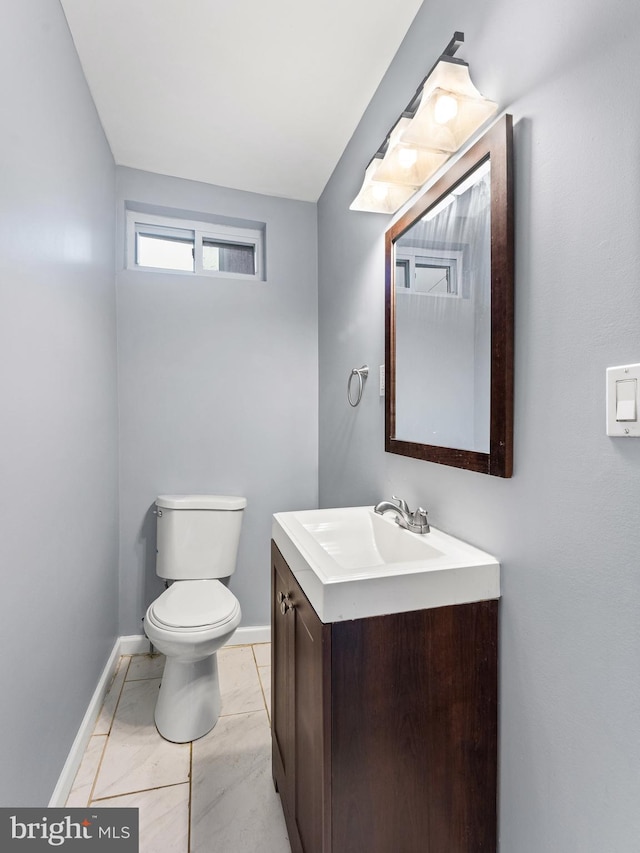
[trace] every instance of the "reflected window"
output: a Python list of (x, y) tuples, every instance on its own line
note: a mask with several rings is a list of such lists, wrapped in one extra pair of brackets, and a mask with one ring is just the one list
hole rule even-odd
[(445, 295), (452, 293), (452, 278), (450, 274), (451, 271), (449, 266), (424, 263), (416, 263), (415, 272), (415, 290), (418, 292), (439, 295)]
[(462, 294), (461, 282), (463, 251), (442, 251), (432, 250), (428, 252), (408, 246), (397, 247), (396, 252), (396, 270), (395, 281), (397, 293), (410, 293), (434, 296), (456, 296)]

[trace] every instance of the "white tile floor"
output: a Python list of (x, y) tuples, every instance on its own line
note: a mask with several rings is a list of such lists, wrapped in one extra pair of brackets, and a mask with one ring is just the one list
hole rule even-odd
[(140, 853), (291, 853), (279, 799), (271, 779), (270, 711), (270, 644), (226, 647), (217, 652), (223, 708), (215, 728), (206, 736), (189, 744), (171, 744), (159, 736), (152, 718), (164, 664), (162, 655), (138, 655), (122, 657), (67, 802), (67, 806), (123, 806), (139, 808)]

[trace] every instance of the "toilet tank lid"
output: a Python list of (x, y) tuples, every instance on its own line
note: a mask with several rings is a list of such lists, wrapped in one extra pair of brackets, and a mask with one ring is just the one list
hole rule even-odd
[(236, 510), (240, 510), (245, 508), (247, 504), (246, 498), (237, 496), (215, 495), (192, 494), (190, 495), (164, 495), (158, 496), (155, 502), (156, 506), (163, 508), (180, 509)]

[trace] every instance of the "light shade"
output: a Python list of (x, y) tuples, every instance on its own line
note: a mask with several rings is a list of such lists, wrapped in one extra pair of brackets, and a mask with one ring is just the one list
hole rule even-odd
[(403, 144), (429, 147), (440, 151), (454, 153), (497, 111), (497, 104), (483, 97), (473, 84), (470, 78), (468, 65), (450, 58), (441, 58), (424, 83), (419, 105), (414, 117), (410, 120), (400, 137)]
[(383, 158), (374, 160), (377, 165), (370, 175), (374, 182), (385, 182), (410, 187), (420, 187), (428, 180), (447, 159), (449, 155), (442, 151), (423, 147), (403, 141), (403, 135), (412, 122), (410, 118), (401, 117), (390, 133), (387, 147)]
[(442, 167), (497, 110), (497, 104), (483, 97), (471, 81), (467, 63), (453, 56), (464, 39), (464, 33), (456, 31), (442, 54), (408, 104), (367, 167), (362, 187), (349, 209), (393, 214)]
[(374, 157), (365, 172), (364, 182), (360, 191), (350, 206), (350, 210), (384, 213), (394, 213), (419, 189), (419, 185), (402, 185), (373, 180), (373, 175), (383, 160), (379, 157)]

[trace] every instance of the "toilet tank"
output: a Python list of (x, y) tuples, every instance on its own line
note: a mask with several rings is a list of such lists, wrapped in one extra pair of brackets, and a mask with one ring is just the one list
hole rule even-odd
[(247, 502), (244, 497), (214, 495), (163, 495), (156, 498), (157, 531), (156, 574), (163, 578), (177, 580), (225, 578), (232, 574), (235, 569), (243, 512)]

